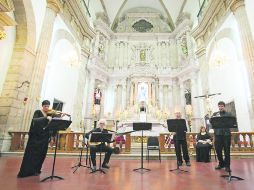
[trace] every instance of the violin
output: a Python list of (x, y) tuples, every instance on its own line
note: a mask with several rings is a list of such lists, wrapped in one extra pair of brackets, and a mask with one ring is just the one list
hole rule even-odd
[(65, 115), (70, 117), (71, 115), (58, 110), (49, 109), (47, 113), (47, 116), (56, 117), (61, 117), (65, 116)]

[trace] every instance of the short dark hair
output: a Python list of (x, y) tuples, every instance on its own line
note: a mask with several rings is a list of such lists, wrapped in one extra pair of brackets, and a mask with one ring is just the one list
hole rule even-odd
[(218, 107), (219, 105), (223, 105), (225, 108), (225, 102), (221, 101), (219, 101), (218, 103)]
[(50, 101), (49, 100), (45, 100), (43, 101), (42, 102), (42, 106), (46, 105), (50, 105)]

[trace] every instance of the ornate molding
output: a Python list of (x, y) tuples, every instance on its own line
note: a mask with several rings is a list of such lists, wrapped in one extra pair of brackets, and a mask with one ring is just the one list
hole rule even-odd
[(226, 18), (226, 15), (230, 14), (230, 8), (233, 2), (239, 2), (243, 0), (227, 0), (223, 1), (219, 0), (213, 0), (206, 6), (208, 6), (203, 16), (199, 22), (199, 23), (192, 31), (192, 35), (197, 42), (200, 41), (204, 42), (202, 43), (198, 43), (198, 49), (202, 49), (201, 45), (203, 44), (207, 44), (211, 37), (219, 26), (221, 25)]
[(231, 8), (232, 12), (235, 12), (238, 8), (243, 6), (244, 7), (245, 5), (245, 1), (243, 0), (233, 0), (231, 3), (230, 10)]
[(84, 36), (88, 38), (90, 40), (92, 40), (95, 36), (96, 35), (94, 29), (91, 27), (86, 15), (85, 8), (84, 10), (83, 6), (79, 0), (74, 0), (70, 1), (65, 1), (64, 6), (64, 10), (63, 15), (64, 13), (65, 18), (67, 18), (70, 24), (74, 31), (81, 40), (82, 42), (83, 36)]
[(60, 13), (58, 12), (62, 11), (62, 3), (58, 0), (47, 0), (47, 7), (48, 7), (53, 10), (57, 13)]

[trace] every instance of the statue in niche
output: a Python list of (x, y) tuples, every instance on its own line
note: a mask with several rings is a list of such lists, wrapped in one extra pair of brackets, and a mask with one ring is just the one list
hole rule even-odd
[(141, 62), (145, 62), (146, 60), (146, 54), (145, 50), (140, 50), (140, 60)]
[(191, 105), (191, 91), (187, 89), (186, 88), (185, 93), (186, 105)]
[(102, 57), (104, 56), (104, 48), (103, 44), (99, 44), (98, 51), (99, 56)]
[(182, 37), (181, 44), (181, 48), (184, 56), (188, 56), (188, 51), (187, 44), (187, 40), (185, 36), (183, 39)]
[(99, 88), (95, 88), (94, 95), (94, 104), (99, 105), (100, 105), (101, 100), (102, 96), (102, 93)]

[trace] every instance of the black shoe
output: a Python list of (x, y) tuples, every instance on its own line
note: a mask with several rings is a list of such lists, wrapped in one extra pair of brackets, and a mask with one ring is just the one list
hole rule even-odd
[(217, 170), (219, 170), (225, 167), (223, 166), (219, 165), (214, 168)]
[(225, 171), (227, 172), (231, 172), (231, 171), (230, 167), (225, 167)]
[(110, 169), (109, 168), (111, 167), (109, 165), (105, 163), (106, 164), (102, 164), (102, 168)]
[(186, 166), (190, 167), (191, 165), (189, 161), (187, 163), (186, 161)]
[(183, 163), (178, 161), (178, 163), (177, 161), (178, 166), (182, 166)]

